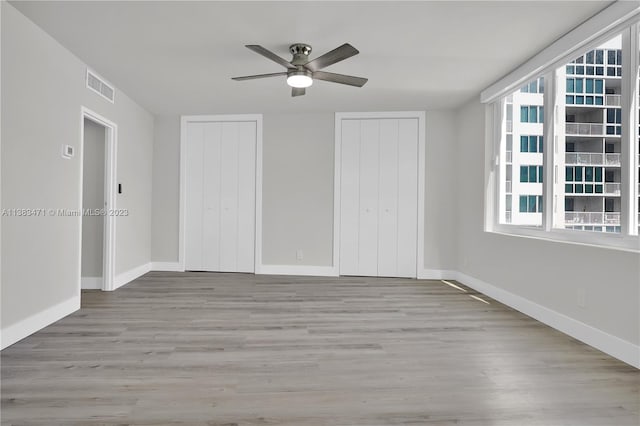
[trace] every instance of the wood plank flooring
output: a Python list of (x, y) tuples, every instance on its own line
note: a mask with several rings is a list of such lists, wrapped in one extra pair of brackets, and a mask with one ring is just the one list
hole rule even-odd
[(115, 292), (83, 291), (81, 310), (1, 352), (2, 425), (196, 425), (385, 426), (400, 425), (619, 426), (640, 424), (640, 371), (610, 357), (467, 288), (466, 293), (439, 281), (394, 279), (293, 277), (203, 273), (150, 273)]

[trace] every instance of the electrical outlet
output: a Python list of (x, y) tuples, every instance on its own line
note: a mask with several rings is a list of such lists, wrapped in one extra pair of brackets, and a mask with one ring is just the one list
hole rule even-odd
[(304, 256), (303, 250), (299, 249), (296, 252), (296, 259), (299, 260), (303, 260)]

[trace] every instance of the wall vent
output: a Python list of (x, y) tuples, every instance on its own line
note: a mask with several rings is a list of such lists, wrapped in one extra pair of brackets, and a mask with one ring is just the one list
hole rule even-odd
[(108, 83), (103, 79), (91, 70), (87, 69), (86, 84), (88, 88), (112, 103), (114, 103), (114, 98), (115, 90), (113, 86)]

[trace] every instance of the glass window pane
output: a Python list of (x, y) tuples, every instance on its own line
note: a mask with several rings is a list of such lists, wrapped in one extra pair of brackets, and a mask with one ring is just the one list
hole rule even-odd
[[(565, 168), (565, 173), (558, 175), (557, 182), (553, 182), (555, 193), (564, 199), (554, 203), (552, 218), (554, 228), (589, 230), (593, 232), (618, 232), (620, 225), (620, 206), (619, 201), (620, 163), (615, 154), (620, 152), (621, 139), (618, 135), (621, 130), (620, 120), (621, 116), (620, 100), (622, 80), (619, 76), (621, 60), (622, 37), (618, 35), (607, 41), (593, 51), (584, 54), (586, 75), (607, 75), (607, 77), (592, 77), (580, 78), (566, 72), (569, 65), (574, 66), (571, 62), (558, 68), (558, 76), (566, 82), (558, 81), (559, 91), (566, 87), (566, 93), (556, 98), (556, 106), (565, 111), (565, 115), (556, 118), (555, 129), (567, 129), (559, 138), (558, 153), (554, 155), (556, 166)], [(605, 144), (612, 144), (616, 147), (613, 153), (607, 153)], [(605, 207), (607, 197), (616, 201), (607, 203), (608, 212)], [(611, 175), (605, 173), (609, 170), (616, 170)], [(575, 96), (570, 102), (567, 96)]]
[[(499, 170), (498, 174), (500, 182), (498, 186), (500, 193), (498, 210), (499, 214), (498, 223), (531, 226), (541, 226), (542, 220), (538, 198), (542, 193), (542, 186), (539, 182), (539, 168), (542, 164), (543, 156), (531, 154), (542, 151), (542, 137), (544, 130), (544, 124), (535, 124), (543, 122), (544, 86), (544, 79), (538, 77), (523, 84), (511, 93), (505, 95), (503, 102), (505, 110), (501, 117), (507, 117), (510, 110), (514, 112), (514, 119), (526, 124), (512, 123), (508, 120), (501, 127), (504, 133), (501, 137)], [(507, 149), (508, 140), (512, 140), (516, 144), (514, 148), (518, 153)], [(506, 200), (514, 200), (511, 207)], [(521, 92), (522, 87), (526, 87), (526, 93)]]
[(585, 86), (585, 92), (588, 93), (594, 93), (594, 79), (586, 79)]
[(595, 62), (594, 55), (594, 51), (591, 51), (586, 53), (586, 58), (585, 62), (588, 64), (592, 64)]
[(585, 181), (588, 182), (593, 182), (593, 167), (585, 167)]
[(523, 135), (520, 138), (520, 152), (527, 152), (528, 148), (528, 137)]

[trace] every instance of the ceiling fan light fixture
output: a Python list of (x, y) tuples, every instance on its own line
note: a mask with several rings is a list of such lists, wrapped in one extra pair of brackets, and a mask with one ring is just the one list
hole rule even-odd
[(291, 92), (292, 97), (305, 95), (305, 89), (313, 84), (313, 79), (357, 87), (362, 87), (369, 80), (365, 78), (322, 71), (322, 69), (358, 54), (358, 50), (346, 43), (310, 61), (309, 56), (312, 50), (310, 45), (302, 43), (290, 45), (290, 51), (293, 56), (292, 60), (288, 61), (259, 45), (244, 45), (249, 49), (282, 66), (288, 70), (281, 72), (235, 77), (231, 78), (236, 81), (240, 81), (285, 76), (288, 86), (292, 87)]
[(313, 84), (313, 80), (309, 72), (305, 71), (296, 71), (288, 74), (287, 79), (287, 84), (292, 87), (297, 88), (305, 88), (309, 87)]

